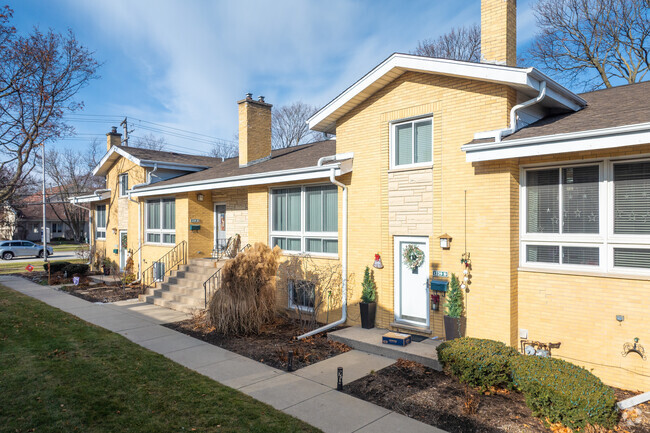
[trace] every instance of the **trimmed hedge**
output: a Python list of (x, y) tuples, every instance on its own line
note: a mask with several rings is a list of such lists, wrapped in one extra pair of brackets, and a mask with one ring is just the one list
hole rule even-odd
[(491, 387), (499, 387), (512, 388), (512, 383), (509, 360), (520, 355), (514, 348), (508, 346), (503, 343), (492, 340), (464, 337), (446, 342), (437, 347), (438, 359), (442, 365), (462, 382), (485, 390)]
[(610, 428), (616, 424), (618, 417), (615, 404), (616, 400), (612, 389), (605, 385), (594, 375), (583, 368), (560, 359), (546, 358), (535, 356), (519, 356), (511, 359), (512, 375), (515, 386), (524, 393), (527, 406), (532, 410), (534, 415), (546, 418), (552, 423), (559, 422), (566, 426), (573, 428), (582, 428), (587, 424), (595, 424)]
[[(53, 274), (58, 272), (62, 272), (65, 267), (71, 264), (69, 263), (71, 262), (63, 261), (58, 261), (56, 262), (51, 262), (49, 263), (50, 269), (50, 273)], [(43, 267), (46, 272), (48, 271), (48, 264), (44, 264)]]
[(80, 275), (85, 275), (88, 273), (89, 269), (89, 265), (86, 264), (74, 263), (73, 264), (69, 264), (62, 269), (62, 272), (67, 272), (67, 276), (71, 276), (75, 274)]

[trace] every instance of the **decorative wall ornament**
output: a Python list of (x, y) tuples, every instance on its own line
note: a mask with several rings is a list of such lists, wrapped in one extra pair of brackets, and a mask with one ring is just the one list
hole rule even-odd
[(638, 354), (644, 360), (648, 359), (645, 354), (645, 350), (642, 345), (638, 344), (639, 339), (640, 338), (636, 337), (633, 344), (626, 342), (623, 347), (622, 356), (626, 357), (631, 352)]
[(376, 253), (374, 257), (374, 260), (373, 267), (378, 269), (382, 269), (384, 267), (379, 253)]

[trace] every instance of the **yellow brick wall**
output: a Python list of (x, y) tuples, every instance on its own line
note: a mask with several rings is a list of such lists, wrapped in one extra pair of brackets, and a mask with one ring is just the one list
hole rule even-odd
[(251, 162), (270, 156), (271, 150), (271, 109), (272, 105), (250, 99), (245, 99), (238, 102), (239, 122), (239, 161), (240, 165), (246, 165)]
[[(560, 348), (553, 350), (553, 355), (585, 367), (601, 378), (606, 383), (627, 389), (650, 391), (650, 362), (633, 353), (622, 357), (623, 344), (638, 336), (642, 345), (650, 352), (650, 328), (649, 324), (650, 300), (650, 281), (646, 278), (626, 278), (622, 275), (593, 273), (575, 274), (521, 271), (518, 278), (519, 314), (519, 328), (527, 330), (529, 339), (546, 342), (561, 342)], [(552, 155), (520, 159), (519, 164), (534, 164), (547, 162), (553, 164), (565, 161), (596, 160), (604, 158), (646, 155), (650, 153), (650, 145), (624, 147), (614, 150), (603, 150)], [(624, 315), (624, 321), (620, 323), (616, 320), (616, 315)]]
[[(188, 213), (184, 220), (187, 224), (188, 242), (188, 256), (190, 259), (195, 258), (210, 258), (214, 245), (214, 210), (212, 198), (212, 191), (207, 190), (187, 193), (187, 207)], [(199, 231), (189, 231), (189, 225), (196, 225), (200, 225)], [(186, 238), (179, 237), (179, 225), (177, 220), (177, 243)], [(203, 195), (203, 201), (198, 201), (197, 197), (198, 193)], [(192, 219), (200, 221), (196, 223), (191, 223)]]
[[(387, 328), (394, 319), (393, 276), (394, 268), (393, 239), (390, 233), (389, 176), (389, 122), (416, 115), (433, 114), (434, 135), (432, 216), (429, 234), (431, 269), (461, 273), (460, 259), (467, 242), (467, 250), (471, 253), (474, 265), (472, 284), (466, 296), (469, 335), (495, 339), (515, 344), (516, 312), (516, 251), (512, 251), (512, 244), (517, 244), (510, 237), (517, 233), (510, 226), (517, 221), (516, 198), (517, 165), (512, 163), (485, 164), (479, 167), (467, 163), (459, 146), (472, 140), (474, 132), (507, 127), (509, 109), (515, 99), (515, 93), (504, 86), (415, 73), (405, 73), (345, 116), (337, 125), (337, 152), (355, 152), (354, 171), (349, 177), (350, 227), (349, 254), (350, 272), (361, 276), (366, 265), (372, 265), (374, 252), (382, 254), (384, 269), (375, 271), (378, 288), (378, 326)], [(435, 335), (443, 335), (441, 312), (432, 312), (432, 330)], [(450, 250), (440, 250), (438, 238), (441, 233), (447, 233), (453, 237)], [(467, 232), (465, 236), (465, 198), (467, 198)], [(361, 282), (358, 278), (353, 289), (359, 295)], [(400, 233), (418, 235), (423, 234), (418, 228), (417, 233)]]
[(249, 243), (248, 228), (248, 193), (246, 188), (233, 188), (224, 190), (216, 190), (212, 191), (212, 199), (214, 204), (222, 204), (226, 206), (226, 236), (231, 237), (237, 234), (241, 236), (242, 247)]

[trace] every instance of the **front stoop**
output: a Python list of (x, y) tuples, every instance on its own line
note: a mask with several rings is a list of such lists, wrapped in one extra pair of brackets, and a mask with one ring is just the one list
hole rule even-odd
[(139, 300), (160, 306), (188, 313), (193, 313), (205, 309), (205, 297), (203, 283), (225, 264), (226, 260), (217, 261), (209, 259), (191, 259), (189, 264), (180, 266), (178, 270), (172, 271), (169, 276), (165, 277), (165, 281), (157, 283), (155, 287), (149, 288), (145, 294), (139, 296)]
[(333, 332), (328, 332), (328, 339), (345, 344), (353, 348), (361, 351), (394, 359), (405, 359), (411, 361), (417, 362), (435, 370), (443, 371), (437, 357), (436, 347), (443, 342), (429, 339), (421, 342), (414, 342), (404, 347), (382, 343), (382, 336), (390, 330), (376, 328), (370, 329), (363, 329), (359, 327), (350, 327)]

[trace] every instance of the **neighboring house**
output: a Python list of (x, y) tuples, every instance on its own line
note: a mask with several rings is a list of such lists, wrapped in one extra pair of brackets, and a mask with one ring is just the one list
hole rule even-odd
[[(18, 239), (42, 242), (41, 230), (43, 225), (42, 193), (36, 193), (20, 199), (20, 205), (6, 206), (3, 216), (0, 220), (0, 239)], [(50, 240), (60, 238), (67, 240), (75, 239), (73, 232), (65, 220), (60, 219), (65, 215), (62, 204), (57, 203), (46, 204), (46, 225)], [(59, 189), (54, 187), (45, 190), (49, 200), (56, 200)], [(87, 218), (84, 222), (83, 238), (88, 239), (88, 223)]]
[[(239, 232), (243, 244), (258, 242), (281, 246), (286, 255), (308, 253), (319, 260), (340, 262), (349, 276), (350, 303), (358, 303), (363, 270), (380, 253), (384, 267), (374, 270), (378, 288), (378, 327), (431, 336), (443, 336), (443, 312), (430, 309), (428, 281), (463, 274), (462, 255), (469, 252), (472, 265), (465, 297), (468, 336), (499, 340), (518, 348), (522, 339), (561, 344), (552, 354), (588, 368), (610, 385), (650, 391), (650, 363), (634, 353), (623, 357), (623, 346), (638, 336), (640, 344), (650, 348), (650, 281), (650, 100), (650, 82), (576, 95), (534, 68), (516, 68), (515, 1), (482, 0), (482, 64), (394, 54), (340, 94), (310, 119), (310, 129), (335, 134), (336, 139), (271, 152), (271, 105), (249, 96), (238, 102), (240, 157), (224, 160), (122, 147), (117, 132), (108, 133), (109, 151), (95, 171), (106, 176), (109, 191), (79, 198), (95, 208), (94, 243), (116, 261), (137, 250), (136, 268), (145, 269), (176, 245), (186, 242), (189, 258), (209, 257), (221, 240)], [(424, 265), (415, 272), (406, 266), (402, 253), (412, 244), (424, 252)], [(283, 306), (310, 308), (290, 287), (279, 287)], [(348, 325), (358, 324), (358, 309), (349, 307)], [(440, 235), (451, 236), (450, 248), (440, 248)]]

